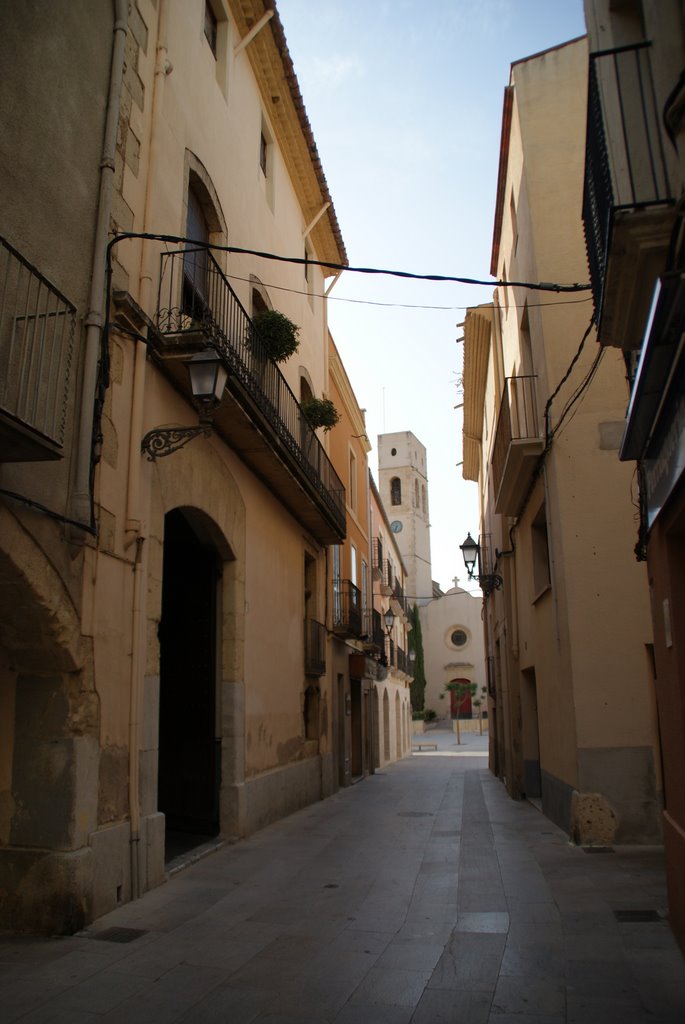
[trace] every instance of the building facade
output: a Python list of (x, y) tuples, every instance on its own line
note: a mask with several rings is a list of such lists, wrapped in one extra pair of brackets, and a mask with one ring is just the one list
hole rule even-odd
[[(145, 0), (78, 4), (58, 2), (3, 6), (0, 16), (3, 109), (10, 112), (0, 146), (2, 236), (0, 542), (0, 892), (0, 927), (69, 931), (164, 881), (165, 863), (188, 847), (239, 837), (331, 792), (339, 785), (335, 706), (328, 652), (328, 551), (346, 535), (346, 490), (328, 455), (329, 436), (310, 427), (299, 400), (326, 395), (329, 373), (324, 271), (314, 261), (345, 265), (345, 250), (275, 6), (258, 0)], [(277, 306), (299, 329), (299, 349), (286, 363), (273, 363), (255, 316)], [(194, 396), (188, 370), (224, 370), (216, 402)], [(287, 254), (300, 262), (275, 263), (252, 252)]]
[[(426, 683), (424, 698), (425, 708), (434, 711), (439, 719), (453, 719), (458, 716), (466, 721), (477, 722), (482, 712), (487, 714), (487, 681), (482, 613), (483, 607), (482, 600), (456, 586), (422, 607), (420, 614)], [(474, 693), (459, 700), (459, 694), (445, 689), (451, 683), (461, 683), (476, 687)]]
[[(533, 290), (515, 284), (498, 286), (492, 304), (469, 310), (464, 327), (464, 477), (478, 482), (481, 502), (480, 564), (490, 699), (491, 765), (514, 796), (540, 799), (543, 811), (580, 844), (659, 841), (662, 786), (653, 690), (652, 638), (646, 574), (633, 557), (635, 484), (632, 470), (617, 459), (627, 397), (623, 359), (614, 351), (597, 360), (593, 340), (592, 307), (583, 292), (569, 295)], [(585, 253), (580, 220), (586, 104), (587, 41), (582, 38), (513, 64), (505, 96), (491, 273), (500, 281), (574, 283), (586, 279)]]
[(411, 746), (411, 711), (410, 688), (411, 679), (409, 602), (404, 595), (408, 577), (391, 526), (391, 521), (383, 504), (379, 490), (370, 473), (369, 477), (370, 509), (370, 532), (372, 543), (373, 615), (374, 626), (382, 631), (375, 634), (375, 644), (382, 643), (373, 713), (375, 744), (374, 754), (376, 766), (381, 766), (409, 754)]
[(635, 470), (640, 499), (635, 554), (646, 562), (650, 585), (657, 704), (664, 779), (663, 826), (669, 896), (669, 920), (685, 951), (685, 635), (685, 357), (682, 344), (685, 254), (683, 243), (682, 199), (685, 180), (685, 129), (684, 108), (685, 18), (682, 2), (647, 0), (618, 5), (602, 0), (586, 0), (585, 11), (589, 42), (588, 109), (583, 216), (600, 348), (624, 359), (631, 392), (619, 454), (628, 469)]

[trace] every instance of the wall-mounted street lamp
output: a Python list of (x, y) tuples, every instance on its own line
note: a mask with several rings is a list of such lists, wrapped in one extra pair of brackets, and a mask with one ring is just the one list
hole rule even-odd
[(494, 589), (501, 589), (503, 584), (503, 580), (501, 576), (497, 574), (489, 574), (475, 573), (476, 561), (480, 570), (480, 545), (471, 536), (469, 532), (465, 541), (460, 547), (463, 556), (469, 579), (477, 581), (486, 596), (490, 594)]
[(228, 372), (220, 356), (214, 348), (209, 348), (194, 355), (184, 363), (188, 369), (192, 393), (193, 403), (199, 414), (199, 427), (174, 427), (153, 429), (144, 436), (141, 443), (141, 451), (145, 453), (150, 461), (166, 456), (178, 450), (199, 435), (209, 436), (214, 413), (222, 399), (228, 375)]
[(393, 627), (395, 619), (395, 615), (391, 608), (388, 608), (384, 614), (384, 621), (386, 633), (388, 637), (390, 637)]

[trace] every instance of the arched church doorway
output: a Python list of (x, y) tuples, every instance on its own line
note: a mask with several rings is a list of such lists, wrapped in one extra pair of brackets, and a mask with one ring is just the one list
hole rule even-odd
[(160, 652), (160, 679), (158, 807), (166, 816), (166, 862), (219, 833), (220, 741), (217, 737), (217, 676), (218, 586), (221, 564), (217, 550), (198, 527), (201, 514), (189, 509), (175, 509), (165, 516), (161, 622), (159, 628)]

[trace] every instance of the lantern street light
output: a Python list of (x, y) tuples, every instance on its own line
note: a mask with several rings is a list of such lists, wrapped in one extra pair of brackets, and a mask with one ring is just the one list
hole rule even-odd
[(390, 637), (393, 627), (395, 619), (395, 615), (391, 608), (388, 608), (384, 614), (384, 620), (386, 633), (388, 637)]
[(480, 570), (480, 556), (481, 552), (480, 545), (471, 536), (469, 531), (466, 539), (460, 547), (469, 579), (478, 582), (486, 597), (495, 589), (502, 589), (503, 579), (499, 574), (489, 573), (478, 573), (474, 571), (477, 562)]
[(188, 370), (192, 394), (193, 403), (199, 414), (199, 427), (174, 427), (153, 429), (144, 436), (141, 443), (141, 451), (145, 453), (150, 461), (169, 455), (183, 447), (194, 438), (200, 435), (210, 436), (214, 413), (222, 399), (228, 375), (227, 369), (216, 349), (210, 347), (194, 355), (184, 363)]

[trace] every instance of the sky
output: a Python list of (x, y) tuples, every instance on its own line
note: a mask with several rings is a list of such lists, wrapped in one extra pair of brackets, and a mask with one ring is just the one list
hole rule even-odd
[[(277, 0), (279, 12), (351, 265), (492, 280), (489, 273), (503, 98), (512, 62), (585, 34), (581, 0), (320, 0)], [(459, 546), (468, 533), (478, 536), (477, 485), (462, 478), (462, 424), (460, 379), (462, 368), (461, 324), (466, 307), (490, 301), (494, 288), (410, 281), (345, 272), (329, 296), (329, 325), (361, 408), (365, 409), (372, 472), (378, 481), (376, 439), (381, 433), (411, 430), (427, 450), (432, 576), (447, 591), (457, 577), (463, 588), (480, 593), (467, 579)]]

